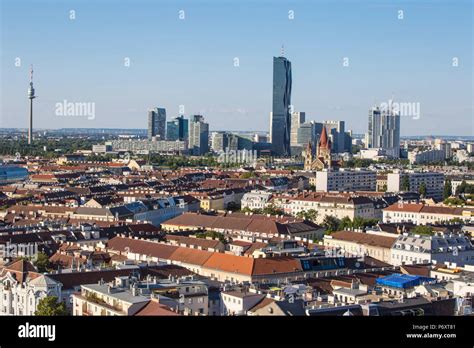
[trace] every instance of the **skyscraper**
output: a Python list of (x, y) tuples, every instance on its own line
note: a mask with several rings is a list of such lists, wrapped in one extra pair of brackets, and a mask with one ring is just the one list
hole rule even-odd
[(297, 141), (298, 129), (301, 124), (305, 123), (305, 112), (293, 112), (291, 116), (291, 124), (290, 145), (293, 146), (298, 146), (298, 139)]
[(209, 124), (204, 122), (204, 117), (201, 115), (193, 115), (189, 122), (189, 149), (192, 155), (198, 156), (209, 152), (209, 144), (208, 146), (209, 138)]
[(390, 108), (383, 110), (378, 107), (374, 107), (369, 110), (368, 127), (367, 142), (366, 146), (369, 148), (379, 148), (383, 149), (386, 155), (395, 158), (399, 158), (400, 154), (400, 116)]
[(28, 145), (32, 144), (33, 138), (33, 99), (36, 98), (35, 94), (35, 90), (33, 86), (33, 68), (31, 65), (30, 70), (30, 85), (28, 89), (28, 97), (30, 100), (30, 109), (29, 118), (28, 139)]
[(346, 148), (345, 143), (346, 136), (345, 131), (345, 121), (338, 121), (332, 120), (330, 121), (324, 121), (323, 123), (328, 133), (332, 139), (332, 151), (335, 153), (341, 153), (345, 152)]
[[(296, 145), (301, 146), (299, 147), (304, 148), (309, 143), (315, 144), (318, 138), (321, 131), (319, 129), (319, 133), (317, 133), (318, 129), (317, 128), (318, 123), (312, 121), (310, 122), (301, 124), (298, 128), (297, 131), (297, 140)], [(319, 126), (320, 124), (322, 130), (322, 126), (319, 122)]]
[(171, 141), (182, 140), (187, 140), (188, 138), (188, 130), (189, 120), (185, 119), (183, 115), (180, 116), (175, 118), (170, 121), (167, 122), (167, 124), (166, 139)]
[(154, 137), (158, 137), (159, 139), (164, 140), (166, 131), (166, 110), (163, 108), (156, 108), (148, 111), (148, 139), (150, 140)]
[(270, 137), (272, 145), (272, 152), (278, 156), (290, 156), (290, 142), (291, 120), (290, 112), (291, 98), (292, 81), (291, 62), (283, 56), (278, 57), (273, 57), (273, 102), (270, 126)]

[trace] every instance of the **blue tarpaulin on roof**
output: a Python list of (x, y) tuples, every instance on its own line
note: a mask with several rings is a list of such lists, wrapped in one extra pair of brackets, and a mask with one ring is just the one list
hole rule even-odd
[(416, 286), (421, 284), (425, 282), (431, 282), (435, 279), (420, 276), (404, 274), (393, 274), (388, 276), (381, 278), (376, 279), (376, 284), (383, 286), (387, 286), (396, 288), (400, 288), (404, 289)]

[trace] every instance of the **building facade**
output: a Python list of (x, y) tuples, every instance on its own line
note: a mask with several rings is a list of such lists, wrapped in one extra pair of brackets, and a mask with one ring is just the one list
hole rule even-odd
[(337, 170), (332, 170), (316, 171), (316, 191), (328, 192), (331, 191), (375, 191), (377, 181), (376, 172), (367, 170), (357, 169), (354, 170), (341, 169)]
[(403, 172), (388, 173), (387, 177), (387, 191), (392, 192), (408, 191), (415, 192), (419, 192), (421, 186), (424, 184), (426, 188), (426, 192), (425, 197), (439, 200), (443, 198), (444, 178), (444, 174), (435, 172), (426, 172), (407, 171)]
[(431, 263), (443, 265), (445, 262), (454, 263), (458, 266), (462, 266), (465, 264), (474, 264), (474, 247), (468, 238), (462, 234), (444, 234), (440, 233), (432, 236), (416, 235), (405, 233), (398, 237), (392, 247), (391, 254), (391, 264), (396, 266), (404, 264), (411, 265), (409, 264)]

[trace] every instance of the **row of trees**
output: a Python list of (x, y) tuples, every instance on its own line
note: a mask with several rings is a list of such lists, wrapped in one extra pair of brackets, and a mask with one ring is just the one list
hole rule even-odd
[(341, 230), (365, 229), (368, 227), (374, 226), (378, 223), (378, 219), (372, 219), (360, 217), (356, 217), (352, 220), (347, 216), (342, 219), (339, 219), (334, 216), (327, 215), (324, 219), (322, 224), (325, 228), (328, 233), (329, 233)]
[(251, 209), (247, 207), (241, 209), (241, 212), (248, 213), (260, 214), (269, 215), (286, 215), (284, 211), (283, 210), (276, 207), (272, 204), (262, 209)]
[(148, 158), (149, 163), (158, 166), (168, 167), (174, 170), (183, 167), (190, 167), (217, 166), (217, 159), (212, 156), (203, 156), (196, 158), (192, 157), (180, 156), (167, 156), (156, 154), (150, 154)]
[(80, 150), (90, 150), (97, 140), (78, 138), (70, 138), (66, 137), (59, 139), (36, 139), (33, 144), (29, 145), (25, 139), (16, 140), (12, 139), (0, 139), (0, 155), (14, 155), (19, 154), (22, 156), (40, 156), (48, 158), (53, 158), (57, 157), (58, 153), (71, 153)]
[(467, 184), (465, 180), (463, 180), (461, 184), (456, 188), (456, 194), (474, 194), (474, 185), (470, 184)]
[[(446, 178), (443, 190), (443, 198), (446, 199), (452, 196), (452, 191), (451, 180)], [(406, 175), (402, 177), (401, 188), (402, 191), (410, 191), (411, 188), (408, 176), (407, 177)], [(426, 185), (423, 181), (418, 188), (418, 192), (422, 198), (425, 198), (427, 194), (427, 187)]]

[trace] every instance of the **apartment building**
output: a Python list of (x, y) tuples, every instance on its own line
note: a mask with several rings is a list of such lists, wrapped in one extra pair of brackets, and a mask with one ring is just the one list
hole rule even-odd
[(367, 170), (359, 169), (352, 170), (346, 169), (341, 169), (337, 170), (325, 170), (316, 172), (316, 191), (324, 192), (335, 191), (375, 191), (377, 181), (376, 176), (376, 172)]
[(448, 222), (454, 219), (469, 222), (474, 222), (474, 209), (469, 207), (458, 207), (436, 206), (432, 206), (421, 203), (406, 203), (400, 202), (383, 209), (383, 223), (402, 223), (407, 222), (419, 225), (433, 224), (443, 222)]
[(104, 282), (100, 282), (96, 284), (81, 285), (81, 290), (80, 294), (72, 294), (73, 304), (73, 316), (130, 316), (136, 313), (150, 301), (149, 297), (138, 295), (135, 288), (129, 289), (120, 288)]
[(373, 201), (367, 197), (361, 196), (355, 196), (347, 193), (329, 194), (315, 192), (317, 193), (302, 193), (295, 197), (290, 197), (282, 199), (274, 204), (282, 208), (287, 213), (296, 216), (300, 212), (311, 210), (316, 211), (317, 215), (315, 223), (323, 223), (325, 216), (333, 216), (339, 219), (346, 217), (353, 219), (356, 217), (369, 218), (375, 218), (376, 215)]
[(375, 259), (388, 263), (391, 261), (391, 248), (397, 237), (381, 236), (362, 232), (344, 231), (338, 231), (324, 236), (324, 242), (325, 247), (339, 250), (345, 254), (345, 253), (359, 257), (369, 256)]
[(468, 237), (462, 234), (447, 234), (439, 233), (435, 235), (417, 235), (405, 233), (399, 236), (391, 248), (391, 264), (396, 266), (406, 264), (432, 263), (435, 264), (453, 263), (459, 266), (467, 264), (474, 264), (474, 247)]
[(443, 198), (444, 180), (444, 174), (435, 172), (424, 172), (406, 171), (404, 172), (389, 173), (387, 176), (387, 191), (392, 192), (408, 191), (419, 192), (421, 185), (424, 184), (426, 188), (426, 198), (432, 198), (436, 200), (440, 200)]
[(266, 191), (254, 190), (245, 194), (244, 195), (241, 201), (241, 207), (242, 209), (247, 208), (252, 210), (257, 209), (264, 209), (272, 198), (273, 194)]
[(37, 270), (30, 262), (23, 259), (19, 259), (4, 265), (0, 270), (0, 282), (2, 285), (0, 288), (0, 315), (34, 315), (38, 304), (41, 299), (47, 296), (56, 296), (59, 300), (61, 297), (61, 290), (62, 284), (38, 272)]

